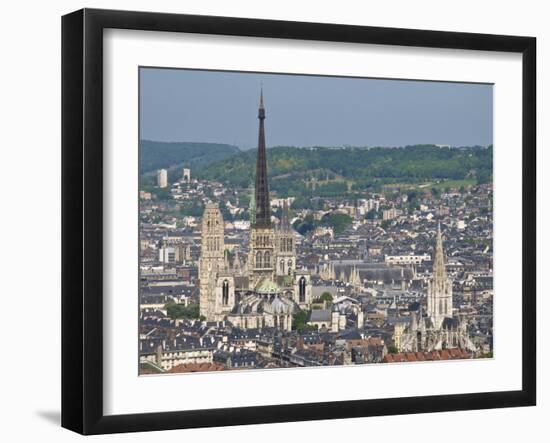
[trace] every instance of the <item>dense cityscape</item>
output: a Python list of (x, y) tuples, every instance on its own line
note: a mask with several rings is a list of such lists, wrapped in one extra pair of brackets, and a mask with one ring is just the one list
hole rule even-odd
[(298, 197), (270, 191), (270, 171), (265, 142), (263, 97), (258, 110), (259, 132), (253, 174), (254, 185), (249, 189), (210, 178), (196, 177), (189, 165), (170, 167), (180, 175), (170, 181), (168, 168), (155, 169), (154, 186), (140, 186), (140, 290), (139, 354), (140, 374), (256, 369), (489, 358), (493, 356), (493, 243), (492, 184), (473, 181), (452, 181), (407, 185), (394, 184), (337, 195), (316, 196), (314, 182), (311, 186), (311, 204), (298, 204)]

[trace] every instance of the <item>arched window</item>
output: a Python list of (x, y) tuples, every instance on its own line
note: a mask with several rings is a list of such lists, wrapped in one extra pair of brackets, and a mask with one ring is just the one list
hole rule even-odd
[(287, 249), (290, 253), (292, 250), (292, 238), (288, 238), (290, 239), (287, 239)]
[(222, 284), (222, 304), (224, 305), (228, 305), (229, 301), (229, 284), (228, 280), (224, 280)]
[(271, 256), (269, 251), (265, 251), (264, 256), (264, 268), (268, 268), (271, 267)]
[(287, 271), (289, 276), (291, 275), (292, 271), (292, 260), (288, 260), (287, 267), (288, 265), (288, 271)]
[(445, 313), (448, 313), (448, 301), (446, 298), (444, 303), (445, 305)]
[(305, 302), (306, 285), (306, 281), (305, 277), (302, 276), (299, 280), (299, 302), (301, 303)]
[(260, 251), (259, 250), (256, 254), (256, 268), (262, 268), (262, 252)]
[(280, 264), (279, 262), (280, 268), (280, 272), (283, 273), (284, 271), (284, 260), (280, 260)]

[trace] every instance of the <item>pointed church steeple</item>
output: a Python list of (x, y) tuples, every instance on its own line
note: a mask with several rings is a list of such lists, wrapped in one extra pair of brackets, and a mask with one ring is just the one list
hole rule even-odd
[[(260, 100), (259, 109), (263, 110), (265, 111), (264, 107), (263, 98), (263, 84), (261, 87)], [(265, 119), (265, 114), (264, 117)]]
[(263, 87), (260, 96), (260, 102), (258, 111), (259, 127), (259, 131), (257, 157), (256, 169), (255, 188), (255, 206), (256, 204), (254, 227), (267, 228), (271, 227), (271, 213), (269, 197), (269, 192), (267, 174), (266, 154), (265, 135), (264, 125), (265, 115), (265, 110), (263, 100)]
[(436, 329), (441, 329), (444, 318), (452, 318), (453, 313), (452, 294), (452, 281), (448, 278), (445, 265), (445, 260), (441, 230), (440, 224), (438, 224), (436, 239), (435, 252), (433, 262), (433, 276), (428, 288), (427, 301), (427, 309), (428, 315), (432, 320), (433, 324)]

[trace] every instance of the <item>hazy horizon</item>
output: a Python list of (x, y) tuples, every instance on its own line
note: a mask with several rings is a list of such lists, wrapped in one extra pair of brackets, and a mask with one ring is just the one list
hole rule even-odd
[(292, 146), (303, 148), (320, 146), (331, 147), (398, 147), (421, 144), (460, 146), (489, 145), (493, 144), (493, 85), (481, 84), (320, 76), (283, 74), (269, 74), (154, 68), (140, 68), (140, 139), (162, 142), (216, 143), (233, 145), (244, 151), (257, 146), (257, 115), (260, 87), (263, 87), (266, 112), (266, 143), (269, 147)]
[[(338, 146), (318, 145), (310, 146), (282, 145), (266, 146), (266, 149), (288, 148), (305, 149), (316, 149), (320, 148), (331, 149), (373, 149), (377, 148), (388, 149), (401, 149), (410, 147), (426, 145), (427, 146), (449, 147), (450, 149), (469, 148), (479, 147), (486, 148), (490, 147), (493, 144), (485, 145), (476, 144), (466, 145), (437, 145), (429, 143), (419, 143), (414, 145), (392, 146), (354, 146), (352, 145)], [(139, 140), (155, 143), (178, 144), (204, 144), (223, 145), (235, 147), (242, 152), (257, 148), (257, 146), (252, 146), (244, 147), (229, 143), (205, 141), (181, 140), (155, 140), (144, 138)]]

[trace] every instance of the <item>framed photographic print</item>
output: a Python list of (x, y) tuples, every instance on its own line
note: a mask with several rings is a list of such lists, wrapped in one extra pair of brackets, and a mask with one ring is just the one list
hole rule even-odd
[(535, 405), (536, 398), (535, 275), (536, 248), (535, 38), (231, 18), (85, 9), (62, 17), (62, 169), (63, 173), (62, 426), (84, 434), (124, 432)]

